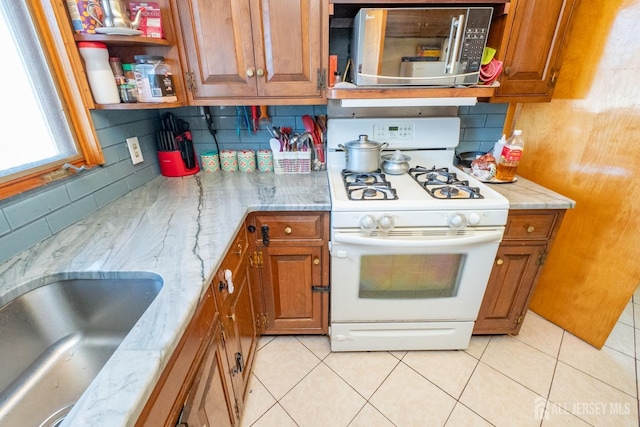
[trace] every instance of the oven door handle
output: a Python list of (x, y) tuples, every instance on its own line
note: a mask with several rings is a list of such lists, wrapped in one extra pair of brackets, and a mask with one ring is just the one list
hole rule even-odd
[(448, 239), (430, 239), (412, 240), (366, 237), (351, 235), (340, 233), (335, 233), (332, 240), (337, 243), (344, 243), (360, 245), (394, 247), (424, 248), (443, 247), (457, 247), (466, 245), (487, 243), (492, 242), (501, 242), (503, 235), (503, 230), (493, 232), (485, 233), (478, 235)]

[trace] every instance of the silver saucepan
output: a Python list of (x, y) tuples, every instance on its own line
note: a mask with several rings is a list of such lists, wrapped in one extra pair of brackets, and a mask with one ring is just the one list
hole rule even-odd
[(337, 145), (346, 152), (346, 169), (353, 172), (371, 172), (380, 168), (380, 153), (388, 144), (368, 140), (368, 135), (359, 135), (359, 140), (347, 142), (345, 145), (339, 144)]

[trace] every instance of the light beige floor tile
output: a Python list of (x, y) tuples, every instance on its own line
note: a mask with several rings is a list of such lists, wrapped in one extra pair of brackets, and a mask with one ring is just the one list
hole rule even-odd
[(458, 399), (462, 392), (478, 362), (478, 360), (463, 351), (411, 351), (404, 357), (403, 362), (442, 389), (454, 398)]
[(619, 319), (618, 320), (618, 321), (628, 325), (630, 326), (634, 326), (633, 301), (629, 301), (629, 302), (621, 314)]
[(296, 423), (293, 420), (279, 404), (276, 404), (265, 414), (252, 425), (252, 427), (298, 427)]
[(387, 352), (335, 352), (326, 357), (324, 363), (327, 365), (366, 399), (370, 398), (371, 396), (400, 361), (396, 358)]
[(280, 399), (283, 396), (317, 365), (322, 362), (293, 336), (279, 336), (270, 342), (257, 352), (256, 360), (254, 364), (253, 373), (276, 399)]
[(243, 410), (240, 426), (245, 427), (251, 426), (254, 422), (269, 410), (276, 402), (274, 398), (253, 374), (251, 374), (247, 390), (245, 406)]
[(468, 349), (463, 350), (475, 358), (480, 359), (488, 344), (492, 336), (486, 335), (478, 335), (476, 336), (472, 336)]
[(394, 425), (377, 410), (371, 404), (367, 403), (348, 426), (351, 427), (394, 427)]
[(549, 400), (569, 412), (595, 426), (629, 426), (638, 427), (638, 419), (637, 400), (622, 392), (562, 362), (558, 362)]
[(559, 360), (592, 376), (634, 397), (637, 395), (636, 370), (635, 358), (624, 354), (605, 346), (599, 350), (569, 333), (565, 333), (560, 353)]
[(273, 336), (260, 336), (258, 339), (258, 344), (257, 348), (258, 350), (263, 347), (277, 337)]
[(589, 427), (590, 424), (573, 415), (562, 408), (548, 401), (542, 422), (542, 427)]
[(430, 382), (401, 362), (393, 371), (374, 394), (369, 401), (372, 405), (396, 425), (404, 427), (416, 426), (420, 427), (429, 426), (443, 426), (455, 405), (456, 401)]
[(557, 357), (563, 334), (563, 329), (545, 319), (533, 312), (528, 311), (518, 335), (514, 336), (519, 340), (526, 343), (539, 350), (553, 357)]
[(490, 342), (482, 357), (481, 361), (542, 396), (547, 396), (552, 382), (556, 359), (512, 337), (506, 336), (495, 336)]
[(640, 297), (636, 299), (633, 305), (634, 321), (634, 326), (637, 330), (638, 329), (640, 328)]
[(288, 393), (280, 401), (282, 406), (298, 425), (305, 427), (345, 427), (352, 420), (365, 404), (366, 400), (324, 364), (320, 364)]
[(328, 336), (306, 335), (308, 336), (297, 336), (298, 340), (321, 360), (331, 353), (330, 346), (330, 341)]
[(389, 353), (393, 355), (395, 357), (400, 360), (404, 359), (403, 358), (407, 353), (407, 351), (390, 351)]
[(491, 427), (491, 424), (465, 406), (460, 403), (457, 403), (451, 415), (447, 421), (444, 427)]
[(480, 361), (461, 397), (460, 402), (496, 426), (514, 427), (540, 426), (540, 415), (536, 419), (535, 408), (541, 402), (544, 409), (545, 399), (522, 385)]
[(605, 345), (635, 358), (634, 334), (635, 334), (634, 328), (621, 322), (617, 322), (606, 341)]

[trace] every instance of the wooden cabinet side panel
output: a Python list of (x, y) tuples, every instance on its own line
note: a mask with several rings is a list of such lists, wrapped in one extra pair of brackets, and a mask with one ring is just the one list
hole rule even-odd
[(255, 68), (253, 52), (249, 6), (249, 0), (234, 1), (216, 0), (177, 1), (188, 68), (184, 71), (192, 72), (196, 88), (190, 95), (195, 99), (228, 96), (256, 96), (255, 78), (247, 78), (247, 70)]

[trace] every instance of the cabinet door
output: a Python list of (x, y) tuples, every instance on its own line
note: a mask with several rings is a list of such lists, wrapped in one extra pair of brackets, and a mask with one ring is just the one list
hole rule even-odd
[(562, 53), (576, 0), (518, 0), (511, 2), (511, 13), (514, 17), (507, 24), (501, 50), (498, 54), (503, 61), (504, 70), (500, 80), (500, 86), (497, 90), (495, 100), (501, 102), (549, 101), (560, 69)]
[(184, 406), (184, 411), (181, 418), (181, 425), (194, 426), (233, 426), (237, 421), (232, 402), (229, 398), (234, 393), (228, 387), (224, 377), (227, 371), (227, 360), (222, 348), (221, 331), (219, 323), (217, 323), (211, 340)]
[(208, 98), (237, 96), (244, 97), (256, 96), (256, 79), (247, 75), (256, 72), (253, 51), (250, 4), (249, 0), (178, 0), (177, 4), (188, 68), (184, 71), (189, 73), (194, 87), (189, 96), (195, 100)]
[(318, 86), (318, 71), (322, 66), (322, 56), (321, 52), (323, 23), (325, 19), (322, 13), (322, 0), (263, 0), (252, 2), (251, 15), (258, 90), (258, 97), (321, 97), (321, 90)]
[(287, 333), (319, 333), (326, 332), (324, 325), (326, 323), (324, 314), (328, 300), (326, 292), (314, 292), (314, 286), (322, 286), (322, 248), (317, 246), (271, 246), (259, 248), (263, 254), (263, 265), (262, 269), (263, 287), (266, 322), (263, 332), (268, 334)]
[(225, 300), (225, 305), (221, 310), (221, 317), (225, 338), (225, 351), (229, 364), (228, 369), (232, 378), (235, 397), (240, 411), (242, 410), (244, 397), (250, 375), (251, 368), (257, 345), (257, 328), (254, 319), (254, 313), (248, 271), (248, 262), (244, 257), (239, 266), (235, 271), (232, 278), (234, 289)]
[(484, 334), (503, 333), (517, 334), (520, 328), (523, 317), (527, 309), (529, 298), (539, 270), (541, 261), (546, 248), (545, 245), (517, 245), (502, 244), (498, 250), (493, 268), (474, 329), (473, 334)]

